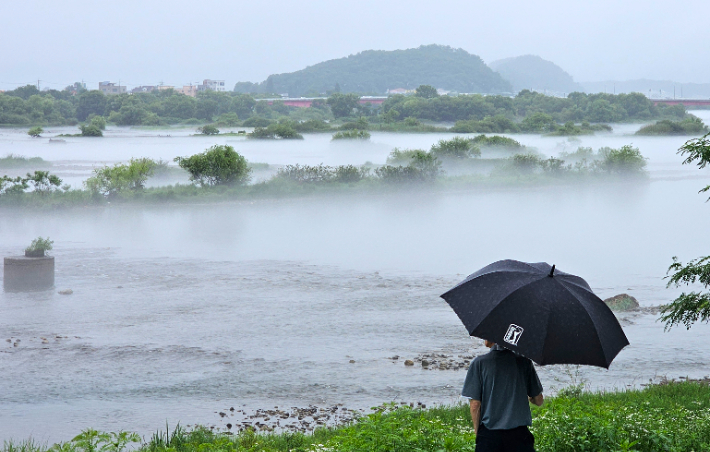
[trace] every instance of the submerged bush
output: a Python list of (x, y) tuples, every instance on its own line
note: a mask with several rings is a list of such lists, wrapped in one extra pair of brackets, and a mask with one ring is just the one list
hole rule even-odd
[(391, 152), (387, 158), (386, 163), (389, 165), (409, 165), (415, 156), (419, 153), (426, 153), (426, 151), (420, 150), (415, 150), (394, 148)]
[(369, 132), (365, 130), (354, 129), (352, 130), (348, 130), (336, 132), (332, 137), (332, 140), (348, 139), (363, 140), (368, 140), (371, 136)]
[(88, 137), (103, 137), (103, 132), (98, 126), (90, 124), (89, 125), (83, 124), (79, 126), (81, 132), (81, 136)]
[(431, 154), (438, 158), (445, 159), (465, 159), (477, 157), (480, 157), (481, 153), (480, 148), (474, 143), (473, 139), (462, 138), (457, 136), (449, 140), (441, 140), (436, 144), (431, 147)]
[(691, 115), (681, 121), (665, 120), (658, 121), (654, 124), (645, 126), (636, 132), (637, 135), (701, 135), (708, 132), (708, 128), (699, 117)]
[(248, 138), (259, 139), (274, 139), (278, 138), (283, 139), (303, 139), (303, 136), (294, 129), (291, 124), (285, 123), (274, 123), (265, 128), (261, 127), (256, 127), (253, 132), (247, 135)]
[(220, 133), (219, 129), (214, 125), (205, 125), (197, 129), (199, 134), (206, 135), (216, 135)]
[(128, 164), (118, 164), (111, 166), (106, 166), (94, 170), (94, 176), (87, 179), (84, 183), (85, 187), (93, 194), (114, 197), (119, 193), (127, 190), (138, 191), (145, 189), (145, 183), (149, 177), (153, 175), (157, 164), (152, 159), (146, 158), (135, 159), (131, 158)]
[(42, 132), (44, 131), (42, 127), (36, 126), (31, 128), (30, 128), (27, 133), (29, 136), (34, 137), (40, 137)]
[(182, 168), (190, 173), (190, 180), (202, 186), (227, 185), (242, 185), (249, 182), (251, 171), (245, 157), (236, 152), (232, 146), (224, 145), (216, 145), (211, 147), (204, 152), (187, 157), (177, 157), (173, 160)]
[(646, 158), (643, 157), (638, 148), (633, 147), (630, 145), (626, 145), (619, 149), (602, 148), (599, 153), (603, 155), (603, 159), (600, 163), (600, 168), (609, 173), (623, 173), (627, 174), (636, 173), (642, 173), (646, 165)]
[(472, 139), (472, 143), (481, 147), (503, 148), (512, 149), (519, 149), (525, 147), (521, 143), (514, 139), (498, 135), (489, 136), (483, 135), (478, 135)]

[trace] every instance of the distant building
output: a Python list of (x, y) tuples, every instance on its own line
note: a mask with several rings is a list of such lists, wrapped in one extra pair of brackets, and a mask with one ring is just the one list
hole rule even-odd
[(185, 95), (192, 97), (196, 97), (198, 90), (198, 85), (186, 85), (177, 91)]
[(389, 94), (408, 94), (413, 93), (416, 91), (403, 88), (395, 88), (393, 89), (388, 89), (386, 93)]
[(154, 88), (158, 91), (173, 90), (174, 90), (174, 86), (166, 85), (160, 85)]
[(157, 89), (156, 88), (155, 86), (139, 86), (131, 90), (131, 93), (135, 94), (136, 93), (148, 93), (152, 92)]
[(126, 86), (117, 85), (117, 84), (109, 82), (99, 82), (99, 89), (103, 94), (108, 95), (122, 94), (127, 92)]
[(205, 79), (201, 85), (198, 85), (198, 91), (221, 91), (221, 92), (225, 91), (225, 80), (215, 80)]

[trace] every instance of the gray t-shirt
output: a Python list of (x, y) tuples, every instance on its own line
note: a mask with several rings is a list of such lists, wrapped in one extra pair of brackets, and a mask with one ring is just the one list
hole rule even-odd
[(527, 358), (517, 355), (511, 351), (495, 345), (490, 352), (475, 359), (469, 367), (462, 392), (462, 396), (475, 400), (481, 401), (481, 423), (489, 430), (510, 429), (526, 425), (531, 427), (532, 421), (528, 398), (541, 394), (543, 389), (532, 362)]

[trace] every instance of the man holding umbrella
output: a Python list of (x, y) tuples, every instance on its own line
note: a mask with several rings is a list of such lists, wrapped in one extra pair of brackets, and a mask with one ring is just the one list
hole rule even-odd
[(582, 278), (558, 270), (546, 263), (528, 263), (512, 260), (502, 260), (482, 268), (442, 295), (463, 323), (470, 335), (484, 339), (492, 351), (474, 360), (469, 369), (462, 394), (470, 399), (473, 424), (477, 434), (477, 451), (534, 451), (534, 439), (526, 427), (532, 424), (528, 401), (540, 406), (543, 401), (542, 388), (531, 360), (540, 365), (557, 364), (593, 365), (608, 368), (615, 356), (629, 343), (614, 314)]
[(528, 402), (541, 406), (543, 402), (542, 386), (531, 361), (505, 348), (486, 340), (484, 344), (492, 350), (487, 354), (477, 357), (470, 365), (463, 388), (462, 396), (469, 398), (473, 426), (476, 434), (476, 452), (534, 452), (534, 439), (527, 427), (533, 424)]

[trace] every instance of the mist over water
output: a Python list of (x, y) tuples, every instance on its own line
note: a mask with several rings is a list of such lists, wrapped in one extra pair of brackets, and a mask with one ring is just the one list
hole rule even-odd
[[(647, 308), (672, 300), (680, 291), (666, 288), (663, 278), (674, 254), (684, 261), (709, 253), (710, 207), (697, 191), (707, 184), (710, 171), (682, 165), (676, 151), (686, 138), (631, 136), (639, 125), (623, 125), (610, 134), (583, 138), (572, 144), (564, 138), (517, 135), (512, 137), (548, 156), (582, 147), (636, 145), (648, 159), (649, 181), (564, 186), (496, 188), (443, 192), (414, 191), (376, 195), (344, 195), (192, 205), (126, 206), (49, 211), (0, 209), (0, 252), (5, 256), (19, 253), (33, 237), (49, 235), (55, 242), (57, 290), (71, 287), (75, 294), (65, 297), (53, 291), (28, 294), (0, 293), (0, 436), (66, 441), (83, 428), (134, 430), (146, 435), (168, 423), (225, 425), (216, 412), (244, 405), (248, 408), (342, 403), (358, 409), (391, 400), (456, 403), (465, 372), (403, 367), (403, 360), (427, 353), (483, 354), (480, 342), (471, 340), (451, 309), (438, 296), (468, 274), (499, 258), (546, 262), (585, 278), (601, 298), (628, 292)], [(59, 146), (4, 130), (0, 135), (0, 157), (9, 153), (46, 158), (66, 167), (64, 178), (77, 187), (95, 165), (138, 157), (171, 160), (176, 156), (193, 154), (219, 142), (232, 145), (251, 161), (275, 164), (342, 164), (383, 163), (393, 147), (426, 149), (449, 134), (373, 134), (370, 144), (330, 143), (330, 135), (307, 135), (303, 142), (248, 141), (230, 137), (197, 138), (175, 130), (148, 132), (116, 128), (101, 140), (76, 139)], [(707, 376), (710, 332), (705, 324), (664, 333), (654, 314), (643, 311), (620, 316), (630, 343), (608, 370), (580, 369), (592, 388), (635, 386), (660, 377)], [(569, 381), (558, 366), (540, 369), (546, 392)], [(21, 338), (17, 348), (4, 340)], [(707, 122), (708, 112), (696, 112)]]

